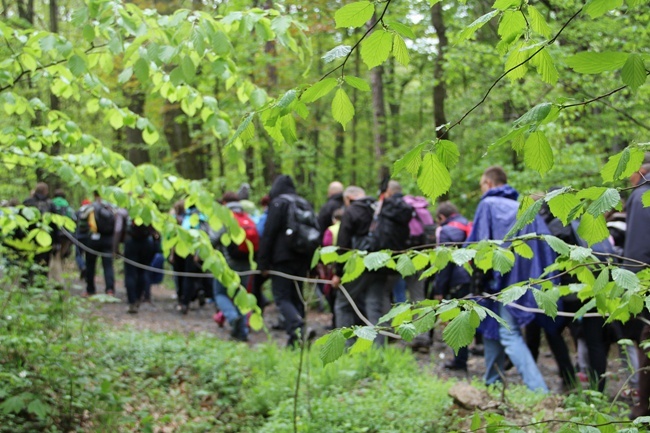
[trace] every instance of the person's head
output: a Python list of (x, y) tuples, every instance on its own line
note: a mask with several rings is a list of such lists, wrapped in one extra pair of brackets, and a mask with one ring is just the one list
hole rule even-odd
[(484, 193), (491, 189), (507, 184), (507, 176), (505, 172), (502, 167), (498, 166), (491, 166), (485, 170), (481, 178), (480, 183), (481, 192)]
[(40, 182), (38, 183), (37, 183), (34, 189), (34, 195), (38, 195), (47, 197), (49, 194), (49, 188), (46, 182)]
[(100, 201), (101, 199), (101, 195), (100, 197), (99, 191), (95, 190), (93, 193), (94, 199), (96, 201)]
[(386, 192), (385, 190), (384, 198), (388, 198), (394, 195), (400, 193), (401, 195), (402, 191), (402, 188), (399, 182), (398, 182), (394, 180), (390, 180), (387, 185)]
[(222, 204), (225, 204), (239, 201), (240, 199), (239, 194), (231, 191), (229, 191), (224, 193), (221, 200)]
[(438, 223), (442, 223), (446, 221), (450, 217), (458, 213), (458, 209), (454, 204), (449, 201), (441, 202), (436, 210), (436, 220)]
[(57, 198), (65, 198), (65, 193), (62, 188), (61, 190), (60, 188), (54, 191), (54, 197)]
[(240, 200), (247, 200), (249, 199), (250, 191), (250, 185), (247, 183), (242, 183), (237, 193), (236, 194)]
[(630, 177), (630, 181), (633, 186), (637, 186), (640, 182), (645, 180), (650, 181), (650, 176), (647, 175), (650, 173), (650, 152), (646, 152), (643, 163), (639, 169), (634, 173)]
[(328, 187), (327, 196), (330, 197), (334, 195), (339, 194), (343, 192), (344, 188), (342, 183), (338, 181), (334, 181), (330, 183)]
[(260, 204), (263, 208), (267, 208), (271, 200), (268, 194), (265, 194), (260, 200)]
[(186, 200), (183, 199), (176, 201), (173, 206), (173, 210), (175, 215), (180, 216), (178, 215), (183, 215), (185, 212), (185, 201)]
[(347, 207), (352, 201), (365, 197), (365, 192), (363, 188), (356, 186), (348, 186), (343, 193), (344, 202)]
[(334, 211), (332, 215), (332, 223), (340, 222), (344, 213), (344, 208), (339, 208), (335, 210)]

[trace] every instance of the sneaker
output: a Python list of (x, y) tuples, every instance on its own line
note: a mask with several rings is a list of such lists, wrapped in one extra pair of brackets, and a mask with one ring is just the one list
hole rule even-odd
[(181, 305), (180, 312), (183, 315), (187, 315), (189, 310), (189, 306), (187, 305)]
[(225, 323), (225, 317), (223, 314), (223, 312), (219, 311), (213, 315), (213, 319), (217, 324), (222, 329)]
[(114, 291), (112, 290), (107, 290), (106, 293), (106, 295), (110, 296), (114, 296)]
[(447, 370), (458, 371), (463, 371), (467, 372), (467, 366), (465, 365), (459, 364), (453, 361), (450, 361), (446, 363), (442, 366)]
[(137, 314), (138, 312), (138, 308), (137, 304), (129, 304), (127, 312), (129, 314)]

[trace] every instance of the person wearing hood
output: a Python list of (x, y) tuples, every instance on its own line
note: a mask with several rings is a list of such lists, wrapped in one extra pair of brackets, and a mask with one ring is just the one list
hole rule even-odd
[[(306, 276), (310, 267), (311, 255), (301, 254), (292, 247), (291, 230), (289, 230), (289, 213), (293, 201), (307, 202), (296, 194), (295, 186), (291, 177), (287, 175), (279, 175), (274, 181), (269, 194), (271, 200), (268, 209), (268, 214), (260, 244), (258, 259), (258, 265), (262, 272), (271, 270), (302, 277)], [(288, 335), (288, 345), (292, 346), (300, 342), (301, 338), (312, 338), (311, 331), (305, 328), (305, 307), (302, 300), (302, 296), (296, 286), (294, 281), (272, 274), (272, 293), (277, 306), (284, 318), (285, 328)]]
[(334, 211), (343, 208), (344, 204), (343, 197), (343, 183), (336, 181), (329, 183), (327, 194), (328, 198), (326, 203), (322, 207), (319, 212), (318, 221), (322, 234), (324, 235), (326, 229), (332, 224)]
[[(508, 356), (522, 377), (524, 383), (529, 389), (548, 392), (548, 388), (522, 335), (521, 328), (533, 321), (534, 314), (490, 299), (481, 301), (482, 305), (492, 310), (506, 322), (508, 327), (501, 325), (493, 318), (489, 316), (482, 321), (478, 329), (483, 334), (486, 366), (485, 382), (489, 385), (501, 380), (501, 375), (505, 370), (505, 357)], [(485, 170), (480, 181), (480, 187), (483, 194), (476, 211), (472, 231), (467, 239), (468, 244), (486, 240), (503, 240), (516, 222), (519, 205), (517, 200), (519, 193), (507, 183), (507, 175), (500, 166), (492, 166)], [(540, 277), (546, 267), (554, 263), (555, 255), (547, 244), (538, 240), (531, 240), (526, 242), (534, 253), (532, 260), (517, 257), (511, 271), (503, 275), (496, 271), (492, 271), (487, 275), (481, 291), (495, 294), (515, 283)], [(548, 228), (538, 214), (533, 221), (516, 234), (521, 235), (532, 233), (549, 234)], [(525, 307), (537, 307), (532, 291), (537, 289), (531, 289), (515, 302)]]

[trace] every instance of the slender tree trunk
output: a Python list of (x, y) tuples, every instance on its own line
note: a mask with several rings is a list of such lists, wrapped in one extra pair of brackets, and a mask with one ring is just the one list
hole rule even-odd
[[(136, 128), (129, 128), (125, 128), (127, 155), (128, 160), (135, 165), (138, 165), (150, 162), (150, 158), (148, 146), (144, 141), (142, 137), (142, 131)], [(130, 93), (126, 95), (129, 101), (129, 109), (136, 114), (141, 116), (144, 115), (145, 103), (145, 93), (136, 90), (134, 93)]]
[(446, 28), (443, 17), (442, 3), (437, 3), (431, 7), (431, 21), (438, 38), (438, 54), (434, 66), (433, 109), (434, 107), (434, 122), (437, 129), (437, 137), (440, 138), (444, 137), (448, 139), (449, 137), (445, 128), (439, 128), (443, 125), (447, 125), (447, 121), (445, 113), (445, 104), (447, 93), (444, 78), (444, 73), (445, 55), (449, 42), (446, 32)]
[(190, 134), (190, 127), (183, 112), (180, 108), (179, 104), (166, 104), (164, 108), (163, 118), (164, 128), (164, 133), (169, 144), (177, 171), (182, 176), (189, 179), (201, 179), (206, 177), (205, 166), (202, 160), (204, 155), (202, 148), (192, 148), (192, 140)]
[[(385, 105), (384, 84), (383, 80), (384, 70), (382, 66), (377, 66), (370, 71), (370, 76), (372, 92), (373, 108), (373, 120), (374, 126), (373, 130), (374, 154), (376, 159), (379, 163), (379, 168), (378, 177), (380, 182), (389, 176), (390, 172), (388, 166), (384, 163), (385, 147), (387, 141), (386, 128), (386, 112)], [(373, 18), (369, 24), (369, 26), (376, 21), (376, 17)]]
[[(269, 56), (272, 60), (267, 63), (266, 71), (267, 75), (267, 90), (274, 91), (278, 88), (278, 81), (277, 68), (274, 62), (277, 53), (275, 40), (271, 40), (266, 42), (264, 50), (268, 58)], [(267, 148), (262, 150), (262, 159), (264, 166), (263, 172), (266, 185), (271, 185), (277, 174), (276, 162), (275, 161), (276, 158), (273, 140), (269, 140), (269, 144)], [(266, 0), (263, 7), (265, 9), (272, 9), (274, 5), (273, 0)]]
[(32, 24), (34, 23), (35, 10), (34, 7), (34, 0), (18, 0), (17, 4), (19, 17), (27, 21)]
[[(352, 118), (351, 133), (351, 141), (350, 158), (349, 158), (352, 167), (350, 179), (350, 184), (354, 185), (358, 185), (357, 171), (358, 139), (358, 125), (359, 113)], [(359, 50), (355, 50), (354, 64), (355, 72), (355, 76), (360, 77), (360, 54)], [(352, 96), (352, 102), (355, 107), (359, 107), (357, 103), (359, 94), (357, 89), (353, 89)]]

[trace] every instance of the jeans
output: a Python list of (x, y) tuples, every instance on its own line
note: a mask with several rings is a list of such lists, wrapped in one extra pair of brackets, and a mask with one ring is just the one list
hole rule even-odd
[(506, 353), (522, 377), (524, 384), (531, 390), (540, 390), (544, 392), (548, 392), (548, 388), (528, 348), (517, 323), (507, 309), (503, 304), (499, 304), (499, 315), (508, 325), (509, 329), (504, 326), (500, 326), (499, 331), (499, 340), (484, 338), (484, 344), (486, 369), (485, 380), (486, 384), (489, 385), (501, 380), (499, 372), (504, 373), (505, 357)]
[[(149, 292), (150, 284), (150, 272), (125, 262), (124, 266), (126, 290), (129, 304), (134, 304), (140, 301)], [(153, 239), (149, 237), (142, 239), (134, 239), (128, 236), (125, 241), (124, 253), (124, 257), (143, 265), (149, 266), (152, 260), (154, 253), (154, 248)]]
[(406, 287), (407, 285), (405, 279), (400, 277), (397, 280), (393, 288), (392, 299), (394, 303), (402, 303), (407, 301), (406, 293)]
[[(383, 272), (366, 272), (353, 282), (344, 285), (354, 302), (365, 314), (366, 318), (373, 324), (378, 324), (380, 318), (390, 310), (390, 295), (393, 288), (398, 277), (396, 274), (391, 274)], [(352, 306), (344, 295), (338, 294), (335, 301), (336, 323), (336, 327), (349, 327), (355, 325), (361, 324), (359, 319)], [(378, 334), (373, 343), (379, 345), (383, 345), (386, 339), (385, 336)]]
[[(102, 265), (104, 273), (105, 285), (106, 292), (114, 292), (114, 273), (112, 252), (113, 244), (113, 240), (111, 235), (101, 235), (100, 239), (88, 239), (87, 246), (91, 249), (101, 253), (110, 255), (101, 257)], [(86, 255), (86, 272), (87, 294), (92, 295), (96, 293), (95, 281), (96, 264), (98, 256), (88, 252)]]
[(245, 341), (248, 337), (248, 330), (245, 318), (240, 311), (234, 304), (232, 300), (228, 295), (227, 288), (220, 283), (216, 278), (213, 284), (214, 299), (217, 306), (222, 312), (232, 329), (231, 331), (231, 335), (234, 339)]

